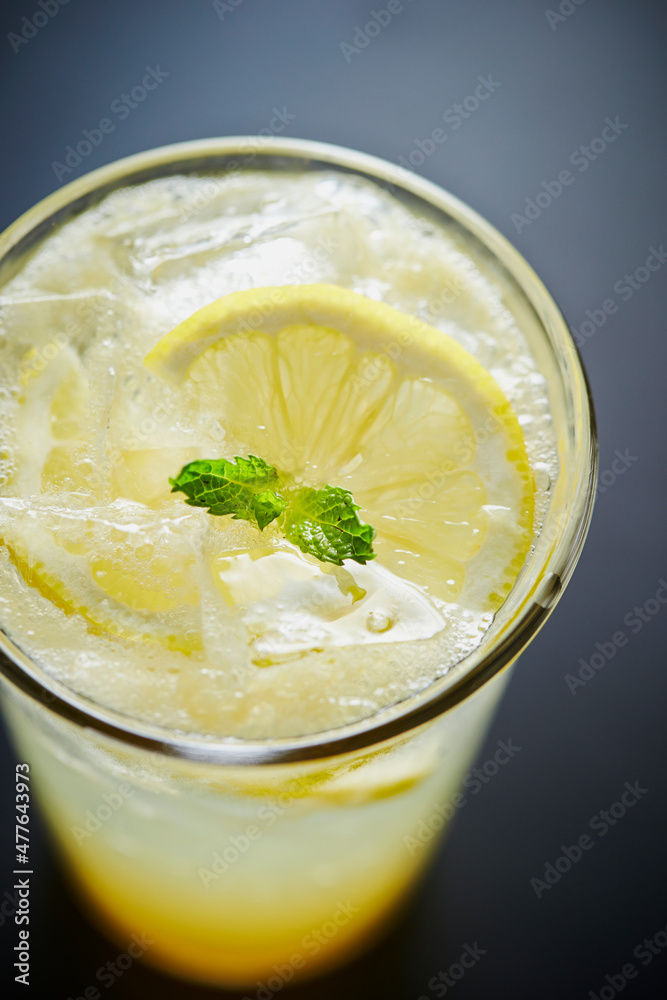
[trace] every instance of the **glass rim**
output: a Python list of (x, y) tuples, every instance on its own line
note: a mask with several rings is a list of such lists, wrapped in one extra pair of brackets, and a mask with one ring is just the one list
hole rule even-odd
[[(50, 676), (0, 629), (0, 671), (13, 686), (66, 720), (114, 740), (168, 756), (227, 766), (279, 764), (325, 759), (376, 746), (414, 730), (455, 707), (508, 666), (540, 629), (560, 598), (579, 557), (592, 515), (597, 471), (597, 439), (594, 412), (587, 378), (568, 326), (550, 293), (524, 258), (505, 237), (473, 209), (441, 187), (393, 163), (365, 153), (319, 141), (250, 135), (205, 139), (176, 143), (128, 156), (81, 176), (37, 203), (0, 234), (0, 265), (10, 252), (44, 237), (54, 217), (68, 209), (81, 210), (123, 184), (132, 184), (172, 173), (219, 169), (227, 160), (229, 174), (234, 156), (242, 158), (242, 169), (260, 169), (262, 157), (341, 168), (416, 198), (450, 217), (467, 233), (476, 238), (513, 281), (535, 313), (558, 362), (560, 378), (568, 391), (579, 434), (575, 467), (567, 470), (572, 484), (564, 503), (565, 514), (550, 531), (538, 534), (527, 563), (537, 568), (537, 577), (523, 594), (518, 582), (496, 615), (492, 630), (501, 633), (488, 649), (479, 647), (456, 665), (457, 677), (452, 682), (451, 671), (417, 693), (366, 718), (344, 726), (302, 736), (249, 740), (172, 732), (99, 705)], [(496, 620), (503, 619), (502, 628), (496, 629)]]

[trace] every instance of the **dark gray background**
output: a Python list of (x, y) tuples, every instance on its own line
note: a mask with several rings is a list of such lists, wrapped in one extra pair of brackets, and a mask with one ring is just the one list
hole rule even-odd
[[(210, 2), (72, 0), (15, 53), (7, 37), (39, 8), (36, 0), (6, 3), (0, 16), (0, 51), (3, 63), (0, 222), (5, 225), (59, 185), (51, 165), (108, 113), (112, 101), (141, 82), (148, 64), (169, 74), (66, 179), (130, 153), (188, 138), (256, 132), (268, 126), (276, 107), (295, 116), (282, 134), (332, 141), (398, 161), (441, 125), (449, 136), (417, 169), (470, 203), (510, 238), (543, 278), (575, 328), (611, 297), (620, 308), (582, 346), (595, 400), (601, 438), (600, 469), (609, 471), (617, 450), (634, 459), (599, 498), (582, 560), (554, 616), (523, 657), (479, 761), (489, 758), (498, 739), (510, 738), (523, 749), (456, 817), (448, 843), (401, 928), (369, 957), (332, 977), (294, 992), (295, 997), (412, 999), (436, 997), (427, 982), (458, 959), (464, 944), (477, 942), (487, 953), (448, 994), (460, 1000), (487, 998), (586, 1000), (631, 960), (641, 971), (622, 991), (627, 1000), (658, 997), (667, 978), (667, 949), (644, 968), (632, 955), (634, 947), (667, 926), (664, 777), (667, 610), (661, 610), (634, 635), (622, 619), (653, 596), (667, 573), (665, 518), (665, 274), (659, 270), (626, 301), (612, 287), (667, 239), (665, 103), (667, 18), (659, 0), (588, 0), (560, 5), (573, 12), (551, 26), (545, 11), (558, 11), (558, 0), (408, 0), (378, 36), (347, 61), (341, 48), (386, 0), (243, 0), (220, 17)], [(33, 987), (16, 989), (16, 996), (77, 997), (116, 950), (87, 927), (68, 896), (40, 833), (34, 835)], [(589, 818), (619, 798), (625, 783), (638, 780), (649, 792), (539, 901), (529, 881), (588, 829)], [(135, 966), (109, 990), (116, 997), (200, 997), (220, 995), (176, 985)], [(586, 685), (572, 695), (563, 678), (621, 628), (632, 638)], [(576, 180), (519, 234), (510, 217), (567, 167)], [(480, 74), (501, 85), (456, 131), (442, 121), (443, 112), (473, 92)], [(570, 155), (600, 134), (605, 117), (629, 125), (583, 173), (569, 162)], [(10, 783), (14, 755), (4, 747), (2, 789), (8, 828), (0, 866), (0, 896), (11, 884)], [(0, 930), (7, 983), (16, 928), (8, 920)]]

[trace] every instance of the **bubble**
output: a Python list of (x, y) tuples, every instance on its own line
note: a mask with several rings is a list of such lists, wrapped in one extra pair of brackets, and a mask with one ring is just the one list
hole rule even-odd
[(159, 556), (154, 558), (150, 564), (150, 569), (153, 574), (158, 577), (165, 576), (169, 573), (172, 567), (168, 559), (162, 556)]
[(382, 633), (390, 629), (393, 623), (389, 615), (377, 609), (370, 612), (367, 619), (367, 627), (371, 632)]
[(536, 488), (541, 491), (545, 492), (549, 490), (551, 486), (551, 478), (548, 466), (543, 463), (539, 462), (534, 464), (534, 477)]

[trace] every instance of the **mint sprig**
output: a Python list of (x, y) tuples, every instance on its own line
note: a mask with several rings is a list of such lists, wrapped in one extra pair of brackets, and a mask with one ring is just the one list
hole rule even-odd
[(361, 508), (354, 503), (351, 493), (343, 488), (327, 485), (320, 489), (296, 486), (282, 477), (276, 468), (258, 457), (250, 455), (246, 458), (199, 460), (187, 463), (175, 479), (169, 479), (173, 492), (184, 492), (188, 505), (208, 508), (209, 514), (226, 515), (256, 523), (261, 531), (276, 518), (287, 539), (306, 553), (316, 556), (319, 560), (341, 566), (346, 558), (363, 564), (376, 557), (371, 546), (376, 532), (372, 526), (361, 522), (356, 512)]

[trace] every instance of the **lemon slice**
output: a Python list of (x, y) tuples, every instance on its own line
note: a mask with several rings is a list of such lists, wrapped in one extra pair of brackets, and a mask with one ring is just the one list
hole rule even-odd
[(90, 393), (87, 377), (78, 354), (66, 344), (45, 364), (35, 368), (39, 356), (34, 348), (27, 351), (21, 363), (20, 380), (19, 437), (31, 445), (22, 452), (15, 478), (15, 486), (21, 494), (80, 492), (90, 495), (95, 491), (93, 465), (87, 452), (86, 429), (90, 427)]
[(168, 648), (188, 654), (201, 648), (197, 614), (200, 594), (193, 573), (195, 558), (177, 523), (155, 522), (154, 515), (144, 516), (136, 509), (126, 510), (110, 508), (63, 513), (62, 509), (33, 504), (16, 509), (3, 525), (2, 538), (10, 558), (27, 584), (37, 588), (40, 594), (67, 614), (79, 614), (89, 623), (89, 630), (98, 634), (109, 634), (131, 641), (157, 641)]
[[(194, 556), (177, 530), (134, 508), (100, 507), (110, 488), (100, 471), (105, 411), (94, 398), (85, 368), (77, 352), (66, 344), (38, 371), (34, 365), (34, 351), (28, 351), (22, 362), (19, 435), (26, 444), (12, 484), (19, 494), (42, 499), (19, 505), (4, 516), (0, 538), (24, 581), (67, 614), (78, 614), (88, 622), (90, 631), (134, 641), (157, 641), (168, 648), (190, 653), (202, 647), (195, 614), (200, 592), (193, 580)], [(114, 463), (111, 486), (112, 495), (149, 502), (153, 492), (168, 492), (167, 476), (175, 460), (188, 460), (188, 451), (164, 455), (159, 449), (157, 459), (145, 451)], [(161, 476), (155, 465), (172, 462)]]
[(144, 360), (147, 368), (181, 387), (180, 401), (195, 423), (213, 419), (225, 428), (227, 452), (258, 455), (306, 485), (330, 484), (348, 488), (361, 508), (360, 516), (375, 527), (377, 559), (391, 571), (425, 587), (433, 596), (484, 611), (496, 611), (507, 595), (526, 556), (533, 532), (534, 485), (521, 429), (505, 395), (490, 374), (452, 338), (417, 319), (336, 285), (262, 287), (233, 293), (201, 309), (165, 336)]

